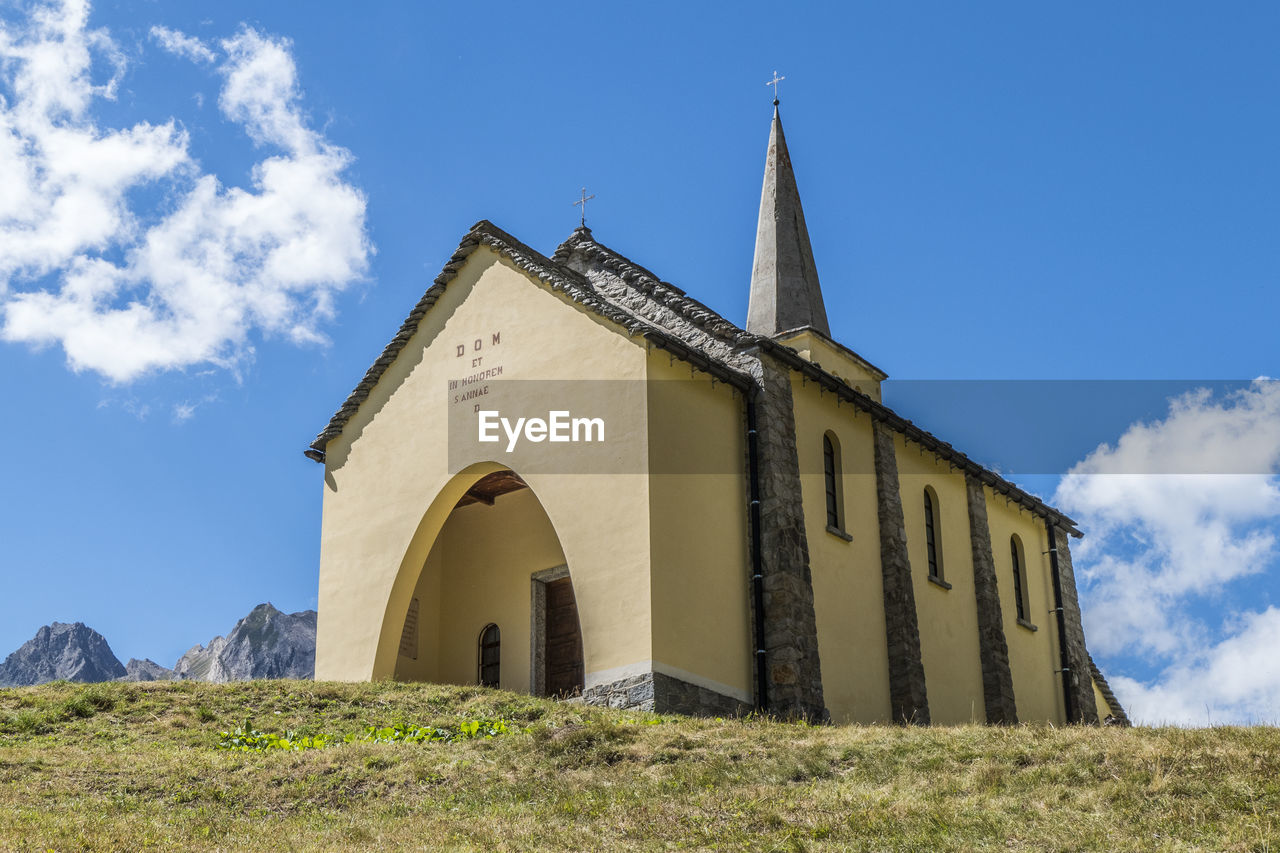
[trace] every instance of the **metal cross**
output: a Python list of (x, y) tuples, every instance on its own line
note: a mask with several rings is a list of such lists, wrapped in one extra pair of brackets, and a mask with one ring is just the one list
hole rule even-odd
[(786, 77), (780, 77), (775, 69), (773, 73), (773, 78), (771, 81), (767, 81), (766, 85), (770, 85), (774, 87), (775, 93), (774, 101), (775, 105), (779, 103), (778, 94), (778, 84)]
[(574, 206), (581, 206), (581, 225), (585, 227), (585, 216), (586, 202), (595, 198), (595, 194), (588, 195), (584, 186), (581, 191), (581, 198), (573, 203)]

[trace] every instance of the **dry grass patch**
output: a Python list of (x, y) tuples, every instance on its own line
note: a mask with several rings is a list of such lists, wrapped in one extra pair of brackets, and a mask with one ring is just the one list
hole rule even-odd
[[(428, 685), (265, 682), (218, 685), (187, 683), (77, 685), (0, 690), (0, 847), (18, 849), (225, 849), (643, 850), (647, 849), (790, 850), (1280, 850), (1280, 730), (1273, 728), (1159, 729), (814, 727), (764, 720), (708, 720), (596, 709), (489, 690)], [(453, 726), (470, 719), (504, 720), (520, 733), (448, 743), (344, 743), (320, 749), (237, 752), (218, 749), (219, 735), (248, 719), (259, 730), (308, 736), (359, 734), (367, 726)]]

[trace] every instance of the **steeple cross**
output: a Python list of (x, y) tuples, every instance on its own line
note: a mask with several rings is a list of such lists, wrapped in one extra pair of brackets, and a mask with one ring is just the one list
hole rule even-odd
[(766, 85), (770, 85), (774, 87), (774, 104), (778, 105), (779, 101), (778, 94), (778, 84), (786, 77), (780, 77), (775, 69), (773, 73), (773, 80), (767, 81)]
[(595, 198), (595, 194), (588, 195), (584, 186), (581, 191), (581, 196), (580, 200), (573, 202), (573, 206), (581, 206), (581, 225), (585, 227), (585, 212), (587, 200), (588, 201)]

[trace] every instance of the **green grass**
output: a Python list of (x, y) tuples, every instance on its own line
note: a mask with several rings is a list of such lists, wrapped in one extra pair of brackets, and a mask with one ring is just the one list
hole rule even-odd
[[(1280, 730), (1273, 727), (1199, 729), (812, 727), (768, 720), (718, 721), (604, 710), (488, 690), (428, 685), (265, 682), (218, 685), (187, 683), (81, 685), (61, 684), (0, 691), (0, 850), (311, 850), (315, 849), (536, 850), (1189, 850), (1280, 851)], [(221, 733), (248, 719), (260, 731), (303, 736), (361, 734), (367, 726), (453, 726), (474, 719), (502, 720), (517, 733), (443, 743), (342, 743), (320, 749), (243, 752), (217, 749)]]

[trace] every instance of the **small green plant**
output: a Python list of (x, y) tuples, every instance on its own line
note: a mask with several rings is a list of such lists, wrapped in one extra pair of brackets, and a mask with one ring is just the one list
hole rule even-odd
[(340, 743), (364, 742), (379, 743), (399, 743), (452, 742), (474, 739), (489, 739), (497, 736), (522, 731), (500, 719), (474, 719), (447, 727), (424, 727), (408, 724), (381, 727), (367, 726), (363, 732), (339, 737), (323, 734), (299, 737), (291, 731), (283, 735), (261, 731), (254, 729), (247, 718), (244, 724), (232, 730), (219, 733), (218, 749), (248, 751), (263, 751), (275, 749), (296, 750), (317, 749)]
[(291, 730), (282, 736), (274, 733), (263, 732), (252, 728), (250, 721), (246, 720), (244, 724), (230, 731), (220, 732), (220, 741), (216, 748), (228, 750), (253, 751), (264, 751), (273, 749), (294, 750), (318, 749), (329, 745), (333, 740), (324, 734), (311, 737), (298, 737)]
[(389, 727), (367, 727), (363, 736), (347, 736), (346, 741), (361, 740), (379, 743), (406, 742), (418, 743), (427, 742), (450, 742), (481, 738), (486, 739), (513, 732), (505, 720), (476, 719), (463, 722), (451, 727), (423, 727), (405, 724)]

